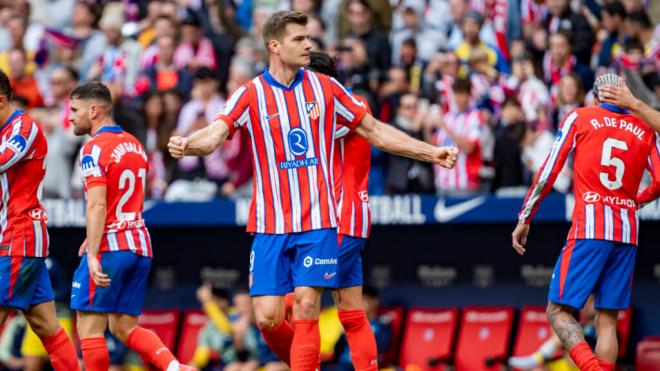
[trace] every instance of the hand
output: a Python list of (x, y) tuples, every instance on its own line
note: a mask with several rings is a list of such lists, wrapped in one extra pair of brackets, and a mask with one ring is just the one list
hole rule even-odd
[(211, 286), (209, 283), (205, 283), (197, 289), (196, 294), (197, 297), (199, 301), (203, 304), (211, 300), (212, 298), (212, 293)]
[(229, 197), (233, 195), (236, 190), (235, 186), (230, 182), (228, 181), (223, 184), (220, 192), (222, 196)]
[(82, 255), (87, 252), (88, 243), (86, 238), (81, 245), (79, 249), (78, 256), (80, 257), (84, 256)]
[(604, 103), (612, 104), (618, 107), (625, 109), (632, 109), (638, 100), (632, 95), (632, 94), (626, 85), (624, 81), (622, 81), (620, 86), (616, 87), (606, 85), (601, 87), (599, 93), (599, 100)]
[(530, 228), (529, 224), (519, 223), (512, 234), (512, 243), (513, 247), (520, 255), (524, 255), (526, 251), (524, 247), (527, 241), (527, 238)]
[(88, 255), (87, 259), (89, 272), (96, 286), (103, 288), (106, 288), (110, 286), (111, 282), (107, 274), (103, 274), (101, 265), (97, 258), (98, 257), (93, 257)]
[(188, 139), (184, 137), (178, 136), (174, 136), (170, 138), (168, 145), (168, 149), (170, 154), (173, 158), (178, 159), (182, 158), (185, 154), (188, 144)]
[(446, 168), (451, 169), (455, 166), (458, 156), (459, 152), (458, 148), (452, 147), (439, 147), (434, 155), (434, 160), (433, 162), (441, 166)]

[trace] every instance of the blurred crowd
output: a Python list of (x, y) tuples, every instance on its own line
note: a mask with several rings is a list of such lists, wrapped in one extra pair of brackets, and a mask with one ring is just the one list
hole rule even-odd
[[(228, 94), (267, 68), (267, 53), (260, 34), (267, 15), (286, 8), (309, 14), (308, 27), (316, 50), (327, 52), (336, 59), (341, 82), (367, 99), (376, 117), (420, 139), (439, 145), (455, 145), (463, 152), (455, 169), (448, 170), (373, 150), (369, 189), (370, 194), (515, 192), (530, 183), (552, 145), (558, 125), (566, 113), (579, 106), (595, 104), (590, 90), (595, 77), (609, 70), (624, 75), (636, 94), (653, 105), (660, 99), (660, 33), (658, 5), (639, 0), (172, 0), (0, 0), (0, 68), (9, 74), (14, 92), (14, 103), (40, 121), (47, 134), (49, 150), (43, 196), (65, 198), (82, 196), (76, 161), (83, 138), (74, 137), (68, 118), (68, 97), (75, 85), (95, 79), (106, 83), (113, 93), (115, 121), (145, 144), (149, 158), (148, 196), (152, 198), (203, 200), (218, 196), (245, 197), (252, 193), (250, 144), (247, 135), (237, 135), (209, 157), (172, 160), (165, 149), (170, 134), (186, 135), (210, 123), (220, 111)], [(560, 176), (554, 188), (562, 193), (571, 190), (570, 163)]]

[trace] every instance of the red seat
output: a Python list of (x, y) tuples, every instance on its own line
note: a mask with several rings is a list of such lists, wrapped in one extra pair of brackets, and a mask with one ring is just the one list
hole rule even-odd
[(139, 318), (139, 325), (154, 332), (159, 336), (163, 343), (168, 349), (173, 350), (174, 348), (181, 313), (177, 310), (145, 310)]
[(619, 311), (617, 326), (619, 349), (618, 357), (623, 358), (626, 354), (629, 339), (630, 335), (631, 327), (632, 308), (627, 309)]
[(404, 315), (404, 308), (401, 306), (395, 306), (391, 307), (382, 307), (378, 309), (378, 315), (382, 317), (386, 317), (390, 322), (392, 330), (392, 341), (389, 348), (385, 353), (382, 359), (381, 366), (395, 364), (397, 359), (400, 341), (402, 335)]
[(456, 371), (502, 370), (503, 368), (500, 362), (488, 367), (485, 360), (492, 359), (504, 361), (507, 355), (513, 322), (514, 309), (510, 307), (469, 307), (464, 309), (461, 320), (459, 337), (456, 349), (455, 364)]
[(660, 371), (660, 338), (657, 337), (653, 338), (648, 337), (638, 343), (637, 347), (636, 370), (639, 371)]
[(192, 309), (184, 312), (181, 331), (177, 349), (177, 359), (184, 364), (189, 364), (193, 357), (197, 344), (199, 333), (206, 323), (208, 318), (204, 311), (199, 309)]
[(518, 325), (518, 330), (512, 355), (515, 356), (525, 356), (533, 353), (538, 350), (542, 343), (552, 336), (552, 332), (551, 327), (547, 319), (545, 306), (523, 306), (521, 310)]
[(458, 322), (458, 309), (422, 308), (411, 308), (407, 315), (399, 365), (405, 369), (422, 370), (444, 370), (446, 364), (451, 360), (452, 348)]

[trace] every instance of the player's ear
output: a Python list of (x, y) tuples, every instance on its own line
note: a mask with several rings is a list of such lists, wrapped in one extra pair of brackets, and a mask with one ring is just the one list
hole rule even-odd
[(276, 39), (271, 39), (268, 44), (269, 46), (270, 52), (273, 53), (278, 54), (279, 52), (279, 41)]

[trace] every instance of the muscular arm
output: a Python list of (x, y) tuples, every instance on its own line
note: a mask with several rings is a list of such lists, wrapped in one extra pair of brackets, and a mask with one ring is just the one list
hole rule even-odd
[(88, 196), (86, 212), (87, 236), (88, 247), (87, 245), (88, 256), (97, 256), (100, 248), (100, 243), (102, 238), (105, 225), (106, 209), (107, 208), (106, 199), (107, 187), (104, 185), (98, 185), (88, 189)]
[(357, 127), (357, 133), (366, 139), (369, 143), (382, 150), (388, 152), (398, 155), (412, 158), (423, 161), (436, 163), (442, 166), (453, 167), (457, 153), (457, 149), (453, 149), (445, 160), (445, 156), (439, 157), (439, 151), (443, 150), (425, 142), (413, 138), (392, 126), (381, 122), (376, 119), (370, 114), (366, 114)]
[(168, 145), (169, 152), (176, 160), (184, 156), (205, 156), (210, 154), (224, 142), (229, 137), (230, 131), (229, 126), (223, 121), (218, 119), (209, 124), (208, 126), (195, 132), (186, 138), (177, 136), (170, 138)]
[(633, 96), (628, 87), (624, 84), (618, 87), (606, 86), (601, 86), (600, 94), (603, 102), (615, 105), (622, 108), (630, 110), (633, 113), (638, 116), (656, 131), (660, 131), (660, 113), (642, 101)]

